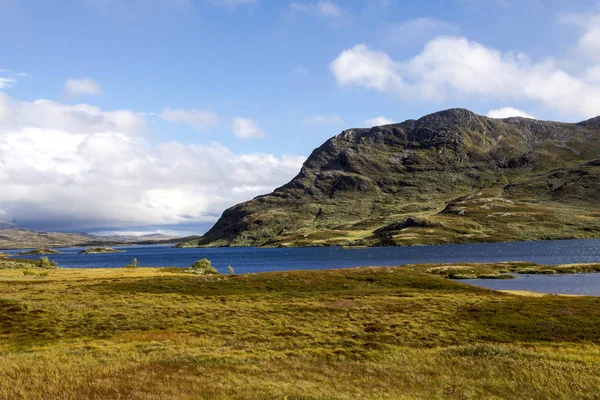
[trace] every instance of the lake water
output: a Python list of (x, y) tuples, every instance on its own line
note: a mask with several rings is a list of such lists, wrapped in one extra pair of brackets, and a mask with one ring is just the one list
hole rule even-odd
[(534, 275), (517, 275), (517, 279), (495, 280), (476, 279), (466, 280), (461, 280), (461, 282), (496, 290), (518, 290), (544, 293), (600, 296), (600, 273), (583, 273), (579, 274)]
[[(177, 249), (162, 245), (116, 247), (124, 252), (118, 253), (82, 255), (78, 254), (81, 248), (58, 249), (64, 254), (47, 256), (52, 260), (58, 262), (59, 266), (66, 268), (118, 268), (127, 264), (136, 257), (140, 265), (156, 267), (166, 266), (187, 267), (197, 260), (204, 258), (210, 259), (220, 272), (225, 273), (229, 264), (239, 273), (307, 269), (329, 269), (362, 266), (392, 266), (416, 263), (494, 262), (509, 261), (528, 261), (543, 264), (553, 265), (571, 263), (600, 262), (600, 239), (472, 244), (406, 247), (367, 248), (361, 249), (342, 249), (338, 247), (275, 249), (243, 248), (209, 248)], [(579, 274), (563, 279), (565, 276), (539, 276), (501, 281), (483, 281), (475, 280), (470, 282), (481, 286), (502, 285), (499, 289), (530, 290), (552, 292), (548, 282), (556, 281), (561, 293), (588, 294), (591, 289), (587, 288), (585, 293), (576, 292), (577, 287), (592, 286), (600, 288), (600, 275), (592, 275), (593, 279), (584, 274)], [(4, 251), (14, 255), (18, 250)], [(570, 288), (563, 290), (564, 286), (568, 284)]]

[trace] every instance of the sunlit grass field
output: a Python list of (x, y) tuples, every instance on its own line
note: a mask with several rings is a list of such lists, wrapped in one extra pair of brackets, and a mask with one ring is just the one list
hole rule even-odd
[(588, 297), (542, 296), (519, 296), (476, 288), (405, 267), (304, 271), (233, 275), (198, 276), (165, 269), (136, 268), (95, 270), (56, 269), (43, 276), (24, 275), (22, 269), (0, 270), (0, 399), (419, 399), (600, 399), (600, 299)]

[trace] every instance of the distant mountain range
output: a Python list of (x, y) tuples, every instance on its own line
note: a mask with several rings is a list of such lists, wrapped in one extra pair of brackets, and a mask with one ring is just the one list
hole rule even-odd
[(112, 245), (127, 244), (144, 244), (171, 243), (175, 244), (184, 241), (189, 241), (195, 237), (180, 238), (162, 234), (151, 234), (139, 236), (125, 236), (121, 235), (113, 236), (97, 236), (84, 233), (73, 233), (43, 232), (26, 229), (8, 228), (0, 229), (0, 249), (23, 248), (50, 248), (80, 246)]
[(270, 193), (226, 210), (216, 224), (202, 238), (185, 243), (180, 246), (303, 246), (326, 245), (370, 246), (409, 245), (600, 237), (600, 117), (574, 124), (519, 118), (493, 119), (478, 115), (464, 109), (451, 109), (400, 123), (365, 129), (349, 129), (332, 138), (312, 152), (299, 173), (292, 181)]

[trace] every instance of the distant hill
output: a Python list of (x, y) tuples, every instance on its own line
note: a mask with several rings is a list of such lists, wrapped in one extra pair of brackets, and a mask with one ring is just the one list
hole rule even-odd
[(14, 223), (2, 220), (0, 220), (0, 230), (6, 229), (10, 229), (15, 228), (15, 224)]
[(184, 241), (188, 241), (194, 239), (195, 237), (180, 238), (162, 234), (153, 234), (138, 236), (97, 236), (84, 233), (73, 233), (43, 232), (26, 229), (21, 229), (14, 228), (10, 229), (0, 229), (0, 249), (23, 248), (31, 248), (35, 249), (44, 248), (101, 245), (138, 244), (156, 244), (163, 243), (167, 244), (171, 243), (175, 244)]
[(492, 119), (461, 109), (451, 109), (400, 123), (365, 129), (349, 129), (330, 139), (314, 151), (292, 181), (270, 193), (226, 210), (216, 224), (199, 240), (190, 241), (181, 246), (304, 246), (321, 245), (380, 246), (600, 237), (600, 117), (574, 124), (520, 118)]

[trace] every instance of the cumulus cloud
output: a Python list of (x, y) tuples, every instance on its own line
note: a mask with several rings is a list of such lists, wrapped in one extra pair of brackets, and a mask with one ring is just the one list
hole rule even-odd
[(235, 117), (232, 124), (232, 129), (236, 137), (243, 139), (258, 138), (262, 138), (266, 136), (265, 132), (260, 128), (256, 122), (251, 119), (239, 117)]
[(101, 90), (100, 85), (92, 79), (88, 78), (83, 78), (79, 79), (68, 79), (65, 84), (64, 89), (65, 94), (70, 98), (80, 97), (86, 95), (96, 95), (100, 94)]
[(363, 43), (343, 52), (331, 63), (330, 68), (340, 85), (354, 85), (383, 92), (394, 92), (407, 99), (421, 98), (425, 100), (439, 102), (445, 99), (470, 96), (482, 99), (509, 99), (535, 102), (566, 115), (588, 118), (598, 114), (600, 109), (600, 85), (586, 80), (586, 76), (577, 76), (562, 69), (551, 60), (535, 62), (523, 54), (503, 53), (461, 37), (439, 37), (428, 42), (420, 53), (408, 60), (396, 61), (385, 52), (373, 50)]
[(310, 116), (304, 119), (304, 123), (308, 125), (316, 126), (320, 126), (334, 124), (344, 124), (345, 122), (343, 118), (338, 115), (313, 115), (315, 116)]
[(364, 123), (366, 127), (372, 127), (386, 125), (393, 124), (397, 122), (398, 121), (381, 116), (370, 119), (366, 120), (365, 119)]
[(403, 87), (404, 83), (400, 72), (402, 64), (395, 62), (386, 52), (370, 50), (365, 44), (359, 44), (352, 48), (343, 52), (331, 63), (330, 68), (334, 74), (338, 82), (343, 85), (353, 85), (353, 84), (380, 91), (399, 90)]
[(208, 111), (202, 111), (194, 109), (187, 110), (181, 109), (175, 109), (165, 108), (160, 115), (161, 119), (174, 123), (183, 123), (197, 130), (205, 130), (219, 125), (220, 119), (215, 113)]
[(345, 15), (345, 11), (336, 3), (329, 1), (319, 1), (315, 3), (299, 3), (295, 2), (290, 5), (291, 12), (298, 12), (331, 19), (337, 19), (341, 18)]
[(135, 226), (204, 223), (214, 222), (225, 208), (271, 190), (292, 178), (298, 171), (305, 158), (293, 155), (278, 157), (263, 153), (238, 154), (217, 143), (196, 145), (173, 142), (153, 144), (145, 140), (145, 116), (129, 110), (106, 111), (86, 104), (66, 105), (47, 100), (19, 101), (0, 91), (0, 214), (6, 219), (16, 219), (25, 226), (46, 221), (49, 227), (63, 226), (70, 229), (113, 228)]
[(503, 108), (495, 109), (488, 112), (487, 116), (491, 118), (498, 118), (521, 117), (535, 119), (534, 116), (524, 111), (511, 107), (505, 107)]
[(0, 132), (8, 131), (30, 127), (55, 130), (75, 134), (87, 134), (97, 132), (118, 132), (129, 135), (133, 135), (145, 128), (145, 120), (142, 115), (129, 110), (104, 111), (97, 107), (86, 104), (66, 105), (51, 100), (41, 99), (30, 102), (12, 99), (6, 93), (0, 92)]

